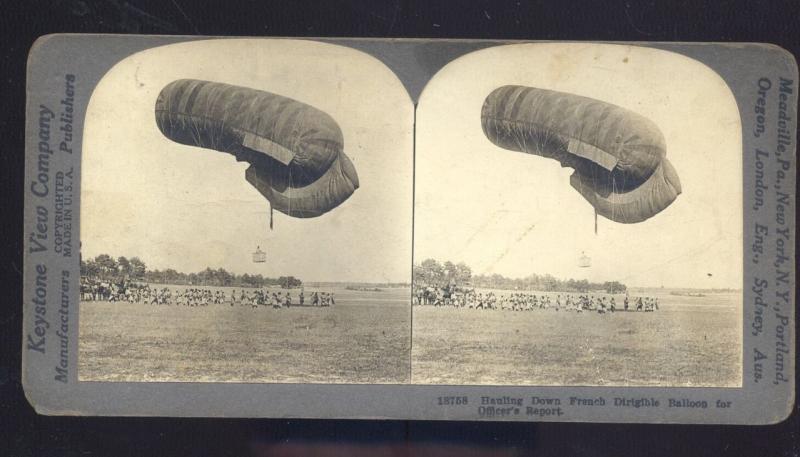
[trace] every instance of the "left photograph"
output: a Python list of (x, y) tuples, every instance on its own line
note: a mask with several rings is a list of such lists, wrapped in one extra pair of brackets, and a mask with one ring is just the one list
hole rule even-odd
[(82, 381), (166, 382), (405, 383), (410, 381), (414, 106), (405, 88), (392, 71), (377, 59), (350, 48), (311, 41), (280, 39), (219, 39), (162, 46), (134, 54), (114, 66), (97, 85), (90, 99), (85, 122), (81, 177), (81, 293), (78, 379)]

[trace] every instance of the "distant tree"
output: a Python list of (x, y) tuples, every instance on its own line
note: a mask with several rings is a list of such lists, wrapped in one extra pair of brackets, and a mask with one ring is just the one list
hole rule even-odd
[(180, 272), (172, 268), (148, 270), (145, 263), (138, 257), (129, 258), (121, 256), (116, 259), (106, 254), (102, 254), (92, 259), (84, 260), (80, 258), (80, 268), (81, 276), (93, 278), (110, 279), (116, 280), (121, 277), (153, 283), (203, 285), (250, 287), (262, 287), (279, 285), (283, 287), (292, 288), (302, 287), (303, 283), (300, 279), (293, 276), (282, 276), (278, 278), (265, 277), (260, 274), (253, 275), (246, 273), (240, 275), (230, 272), (223, 268), (213, 269), (209, 267), (199, 272), (188, 273)]
[(625, 285), (617, 281), (610, 281), (602, 283), (589, 282), (588, 280), (560, 279), (548, 274), (540, 275), (532, 273), (522, 278), (510, 278), (497, 273), (489, 274), (473, 274), (470, 268), (462, 262), (455, 265), (451, 262), (438, 263), (435, 259), (427, 259), (421, 263), (414, 266), (413, 279), (415, 285), (442, 287), (449, 284), (460, 286), (467, 284), (479, 288), (493, 288), (511, 290), (529, 290), (575, 292), (585, 293), (591, 291), (606, 291), (612, 293), (621, 293), (627, 290)]
[(145, 273), (145, 277), (144, 278), (146, 282), (153, 283), (158, 283), (163, 282), (163, 277), (160, 271), (161, 270), (156, 269), (154, 270), (149, 270)]
[(426, 283), (426, 279), (420, 264), (414, 264), (412, 270), (412, 282), (418, 286), (424, 285)]
[(542, 278), (542, 286), (545, 291), (553, 291), (557, 289), (559, 285), (559, 281), (551, 275), (547, 274)]
[(450, 261), (446, 261), (442, 264), (443, 276), (442, 281), (443, 285), (451, 284), (455, 282), (456, 270), (456, 266)]
[(134, 279), (143, 279), (147, 270), (146, 271), (146, 266), (144, 262), (137, 257), (133, 257), (129, 259), (131, 277)]
[(204, 285), (216, 285), (216, 274), (215, 270), (210, 269), (212, 268), (207, 267), (206, 269), (198, 273), (198, 278), (200, 283)]
[(464, 286), (470, 283), (472, 278), (472, 272), (471, 268), (464, 263), (460, 261), (455, 267), (455, 280), (456, 284), (460, 286)]
[(231, 286), (233, 279), (233, 275), (227, 271), (223, 268), (219, 268), (217, 271), (217, 275), (218, 285), (223, 286)]
[(609, 282), (604, 282), (603, 287), (607, 293), (614, 294), (626, 292), (627, 288), (624, 284), (622, 284), (616, 281)]
[(129, 278), (131, 277), (132, 270), (130, 262), (126, 257), (120, 256), (117, 260), (117, 268), (118, 274), (124, 277)]
[(171, 268), (169, 268), (163, 271), (164, 282), (168, 283), (175, 283), (179, 278), (179, 273), (175, 270)]
[(443, 286), (445, 282), (445, 270), (443, 266), (434, 259), (426, 259), (414, 269), (415, 276), (420, 284), (427, 286)]
[(564, 287), (566, 291), (573, 291), (577, 290), (576, 281), (571, 278), (564, 282)]
[(115, 276), (117, 272), (117, 262), (113, 258), (106, 254), (99, 254), (94, 260), (96, 264), (99, 271), (99, 275), (104, 279)]

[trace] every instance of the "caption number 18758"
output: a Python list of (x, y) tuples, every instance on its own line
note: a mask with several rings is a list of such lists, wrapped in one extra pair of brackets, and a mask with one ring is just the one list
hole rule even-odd
[(468, 404), (468, 396), (439, 396), (437, 398), (439, 406), (464, 405)]

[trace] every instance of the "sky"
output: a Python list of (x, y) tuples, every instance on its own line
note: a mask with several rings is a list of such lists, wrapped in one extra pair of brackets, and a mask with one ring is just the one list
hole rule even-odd
[[(742, 288), (742, 158), (741, 123), (736, 103), (728, 86), (713, 70), (693, 59), (670, 52), (633, 46), (577, 43), (536, 43), (501, 46), (470, 53), (448, 64), (432, 78), (423, 91), (417, 107), (415, 185), (414, 262), (430, 258), (468, 263), (475, 273), (523, 277), (532, 273), (595, 281), (618, 280), (629, 286), (708, 288)], [(493, 89), (509, 83), (573, 93), (620, 105), (655, 121), (665, 136), (668, 158), (679, 175), (683, 192), (668, 208), (650, 219), (636, 224), (620, 224), (598, 216), (598, 232), (594, 231), (594, 209), (569, 185), (570, 168), (562, 168), (557, 161), (500, 148), (483, 136), (480, 114), (484, 99)], [(583, 253), (591, 258), (591, 268), (580, 268), (577, 261)]]
[[(307, 281), (409, 282), (411, 276), (413, 173), (413, 104), (399, 79), (377, 59), (345, 47), (299, 40), (255, 39), (198, 41), (164, 46), (137, 53), (121, 61), (104, 76), (91, 96), (85, 123), (81, 183), (81, 239), (84, 259), (105, 253), (115, 256), (138, 256), (151, 268), (196, 272), (208, 267), (273, 277), (293, 275)], [(307, 103), (333, 116), (343, 131), (345, 153), (356, 167), (361, 187), (339, 207), (315, 219), (296, 219), (275, 211), (274, 231), (269, 230), (269, 203), (243, 177), (248, 164), (236, 161), (232, 155), (176, 143), (163, 136), (155, 124), (154, 105), (158, 93), (168, 83), (179, 78), (193, 78), (244, 86), (276, 93)], [(253, 264), (251, 254), (259, 245), (267, 254), (267, 263)]]

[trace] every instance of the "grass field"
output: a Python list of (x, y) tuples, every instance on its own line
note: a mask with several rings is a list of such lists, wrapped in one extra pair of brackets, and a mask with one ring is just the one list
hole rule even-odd
[(253, 308), (247, 306), (211, 305), (202, 308), (83, 301), (80, 311), (79, 380), (104, 381), (389, 383), (519, 385), (739, 386), (741, 382), (741, 294), (709, 294), (704, 297), (659, 295), (660, 311), (605, 314), (542, 310), (523, 312), (418, 306), (413, 308), (413, 349), (411, 334), (411, 312), (408, 289), (385, 289), (379, 292), (336, 290), (336, 305), (329, 308), (295, 307), (287, 309)]
[[(409, 381), (410, 322), (409, 289), (385, 289), (380, 292), (341, 291), (336, 289), (336, 305), (328, 308), (297, 307), (278, 309), (263, 307), (255, 309), (248, 306), (211, 305), (200, 308), (105, 302), (81, 302), (78, 378), (83, 381), (262, 382), (376, 383), (401, 383)], [(306, 297), (310, 296), (312, 289), (306, 288)], [(297, 290), (291, 293), (297, 300)]]
[(507, 385), (614, 385), (645, 386), (739, 386), (741, 382), (741, 294), (730, 293), (693, 297), (659, 294), (660, 311), (605, 314), (541, 310), (525, 312), (416, 306), (413, 313), (412, 383)]

